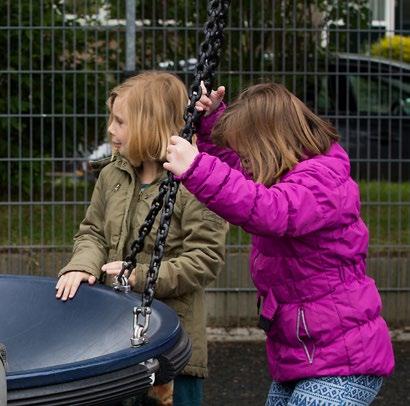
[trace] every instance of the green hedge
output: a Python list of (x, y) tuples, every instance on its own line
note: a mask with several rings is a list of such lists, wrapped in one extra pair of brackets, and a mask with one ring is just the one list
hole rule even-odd
[[(125, 29), (123, 25), (103, 27), (93, 16), (104, 4), (108, 7), (111, 20), (125, 20), (125, 2), (114, 0), (67, 0), (63, 1), (43, 0), (39, 5), (31, 0), (0, 1), (0, 26), (9, 28), (0, 31), (0, 83), (0, 114), (4, 117), (0, 122), (0, 131), (3, 141), (0, 145), (0, 156), (10, 158), (10, 162), (0, 161), (0, 199), (13, 201), (47, 199), (47, 174), (59, 172), (75, 172), (79, 163), (70, 161), (70, 157), (78, 157), (80, 144), (84, 150), (92, 149), (105, 138), (106, 107), (105, 102), (109, 90), (121, 80), (125, 63)], [(256, 2), (252, 0), (243, 0), (240, 7), (232, 1), (225, 38), (225, 49), (221, 56), (221, 70), (227, 72), (216, 77), (216, 82), (227, 85), (229, 99), (245, 87), (262, 79), (281, 81), (302, 98), (314, 77), (305, 73), (328, 51), (352, 49), (348, 34), (356, 29), (368, 29), (370, 19), (366, 0), (318, 0), (308, 8), (305, 0), (296, 0), (292, 2)], [(197, 56), (199, 44), (203, 39), (202, 26), (206, 19), (205, 1), (199, 3), (176, 0), (172, 2), (136, 0), (136, 16), (144, 26), (138, 28), (136, 36), (136, 70), (158, 69), (160, 62), (171, 61), (171, 70), (179, 69), (179, 61)], [(329, 28), (329, 42), (325, 51), (321, 46), (321, 34), (330, 21), (343, 20), (344, 25), (335, 29)], [(188, 84), (192, 81), (191, 73), (179, 71)], [(89, 28), (82, 28), (82, 21), (87, 21)]]

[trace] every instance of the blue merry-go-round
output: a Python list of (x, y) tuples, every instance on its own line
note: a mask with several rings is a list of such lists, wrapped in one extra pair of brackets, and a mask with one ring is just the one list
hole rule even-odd
[(9, 405), (93, 405), (112, 404), (118, 400), (125, 399), (147, 390), (152, 384), (171, 380), (188, 362), (191, 349), (189, 339), (183, 330), (175, 312), (163, 303), (154, 300), (151, 307), (150, 323), (144, 344), (139, 346), (130, 346), (133, 324), (133, 309), (140, 299), (135, 293), (117, 292), (107, 286), (90, 286), (83, 284), (73, 300), (63, 302), (55, 298), (55, 279), (39, 277), (0, 275), (0, 341), (6, 349), (7, 391)]

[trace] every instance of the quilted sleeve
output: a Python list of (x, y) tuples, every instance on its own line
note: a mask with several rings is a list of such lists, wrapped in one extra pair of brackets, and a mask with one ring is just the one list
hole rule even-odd
[(297, 236), (309, 233), (330, 224), (340, 206), (337, 199), (332, 199), (330, 194), (315, 179), (315, 174), (306, 173), (302, 176), (312, 182), (308, 186), (302, 182), (283, 182), (268, 188), (263, 185), (247, 179), (243, 173), (232, 168), (217, 158), (201, 152), (197, 157), (189, 169), (179, 178), (192, 193), (211, 210), (231, 223), (240, 226), (246, 231), (253, 234), (265, 236), (281, 236), (286, 235)]

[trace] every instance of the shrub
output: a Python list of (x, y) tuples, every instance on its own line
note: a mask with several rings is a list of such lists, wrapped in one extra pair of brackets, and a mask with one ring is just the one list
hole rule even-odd
[(410, 63), (410, 36), (403, 36), (395, 35), (397, 36), (386, 37), (382, 38), (377, 42), (372, 45), (371, 50), (371, 54), (375, 56), (380, 56), (386, 58), (400, 61)]

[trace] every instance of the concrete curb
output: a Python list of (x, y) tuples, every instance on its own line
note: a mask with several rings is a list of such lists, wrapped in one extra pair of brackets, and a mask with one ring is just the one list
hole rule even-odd
[(258, 328), (252, 327), (225, 328), (217, 328), (207, 327), (207, 340), (213, 342), (218, 341), (218, 342), (222, 341), (226, 342), (231, 341), (264, 341), (266, 337), (264, 331)]
[(390, 335), (393, 341), (408, 342), (410, 342), (410, 326), (402, 329), (398, 329), (390, 330)]

